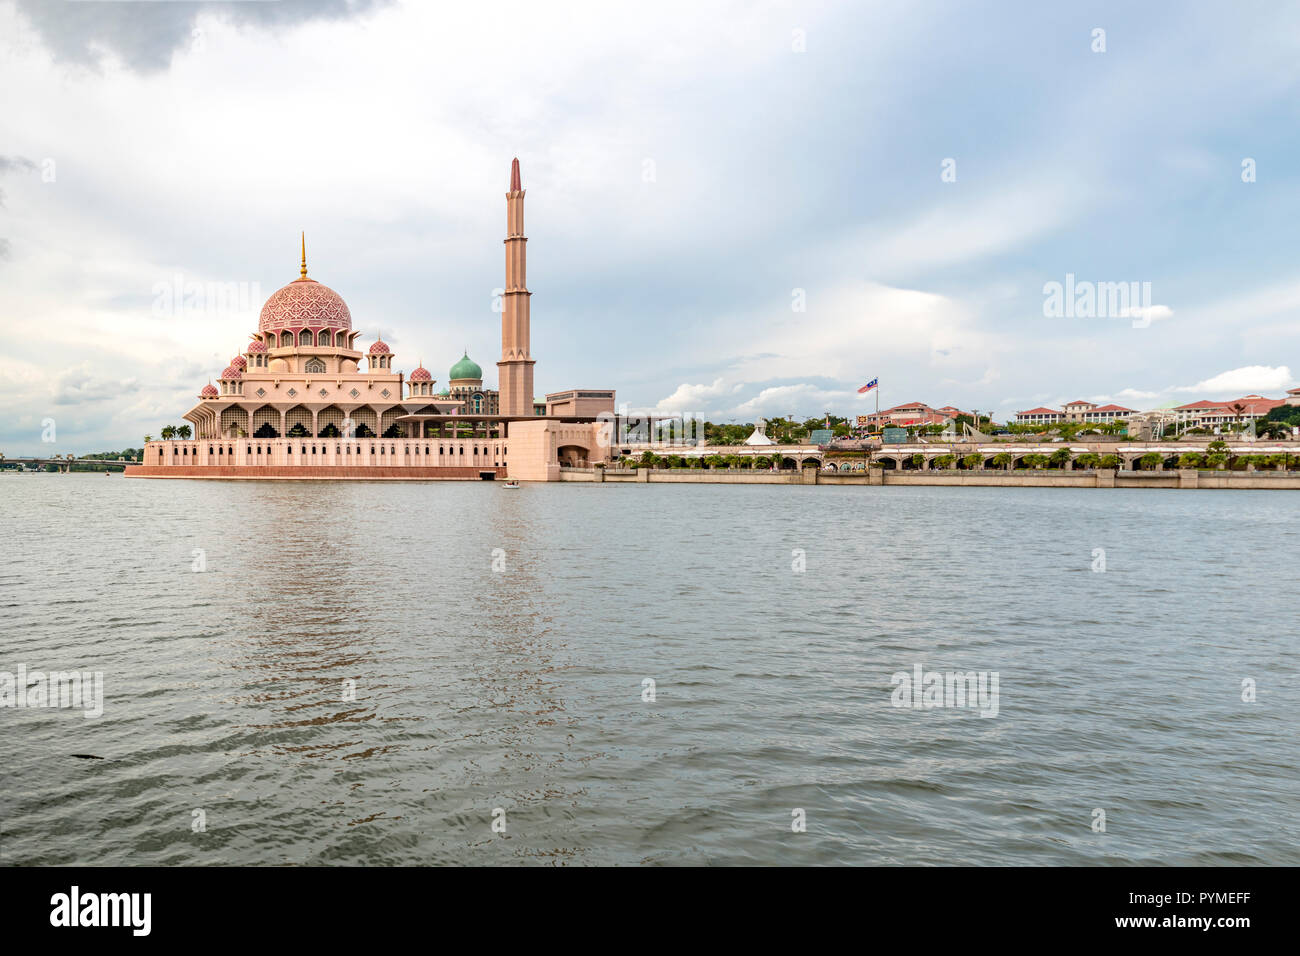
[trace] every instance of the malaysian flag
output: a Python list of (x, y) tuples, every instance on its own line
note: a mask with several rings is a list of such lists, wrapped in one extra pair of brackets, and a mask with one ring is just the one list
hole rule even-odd
[(858, 389), (858, 393), (865, 393), (878, 386), (878, 378), (875, 378), (863, 386)]

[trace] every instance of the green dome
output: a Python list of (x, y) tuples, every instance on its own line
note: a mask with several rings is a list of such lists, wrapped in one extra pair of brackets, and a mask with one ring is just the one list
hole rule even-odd
[(449, 381), (464, 379), (482, 380), (482, 368), (467, 357), (469, 356), (465, 353), (462, 358), (451, 367), (449, 374)]
[(438, 393), (439, 396), (449, 396), (450, 392), (448, 388), (445, 388)]

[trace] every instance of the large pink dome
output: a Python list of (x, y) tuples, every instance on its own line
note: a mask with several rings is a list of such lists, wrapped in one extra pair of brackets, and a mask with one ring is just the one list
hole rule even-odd
[(244, 371), (247, 367), (246, 359), (241, 355), (237, 355), (230, 361), (230, 366)]
[(387, 344), (380, 340), (378, 340), (371, 345), (368, 351), (372, 355), (377, 355), (390, 354), (390, 350)]
[(313, 280), (304, 278), (293, 281), (275, 292), (264, 305), (259, 318), (259, 331), (269, 331), (289, 328), (340, 329), (351, 330), (351, 315), (346, 303), (335, 291)]
[(246, 350), (250, 354), (267, 352), (267, 346), (262, 342), (258, 340), (252, 340), (249, 344)]
[(240, 370), (231, 366), (225, 368), (220, 377), (224, 380), (237, 380), (242, 378), (242, 374)]
[(414, 382), (428, 382), (432, 380), (431, 372), (421, 366), (412, 371), (410, 375), (409, 381)]

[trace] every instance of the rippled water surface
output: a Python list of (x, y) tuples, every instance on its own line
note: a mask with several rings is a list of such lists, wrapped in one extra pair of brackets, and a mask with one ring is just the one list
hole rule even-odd
[[(8, 532), (0, 558), (0, 669), (103, 671), (105, 715), (27, 708), (0, 709), (0, 864), (846, 863), (973, 864), (1300, 863), (1295, 571), (1300, 554), (1297, 493), (1233, 491), (566, 484), (503, 491), (499, 484), (149, 481), (93, 475), (0, 477), (0, 515)], [(924, 669), (998, 672), (999, 713), (893, 707), (891, 674)], [(794, 809), (806, 811), (807, 833), (791, 832)], [(1244, 679), (1257, 682), (1257, 701), (1242, 702)], [(1096, 808), (1106, 811), (1106, 833), (1092, 831)], [(642, 701), (644, 679), (655, 681), (655, 702)], [(505, 833), (492, 831), (495, 809), (504, 811)], [(1105, 573), (1090, 570), (1104, 548)]]

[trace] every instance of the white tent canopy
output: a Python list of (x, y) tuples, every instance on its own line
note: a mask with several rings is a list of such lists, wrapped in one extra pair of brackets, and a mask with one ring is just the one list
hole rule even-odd
[(745, 440), (744, 444), (748, 446), (769, 446), (777, 444), (776, 442), (766, 436), (765, 431), (767, 423), (764, 419), (759, 419), (752, 434)]

